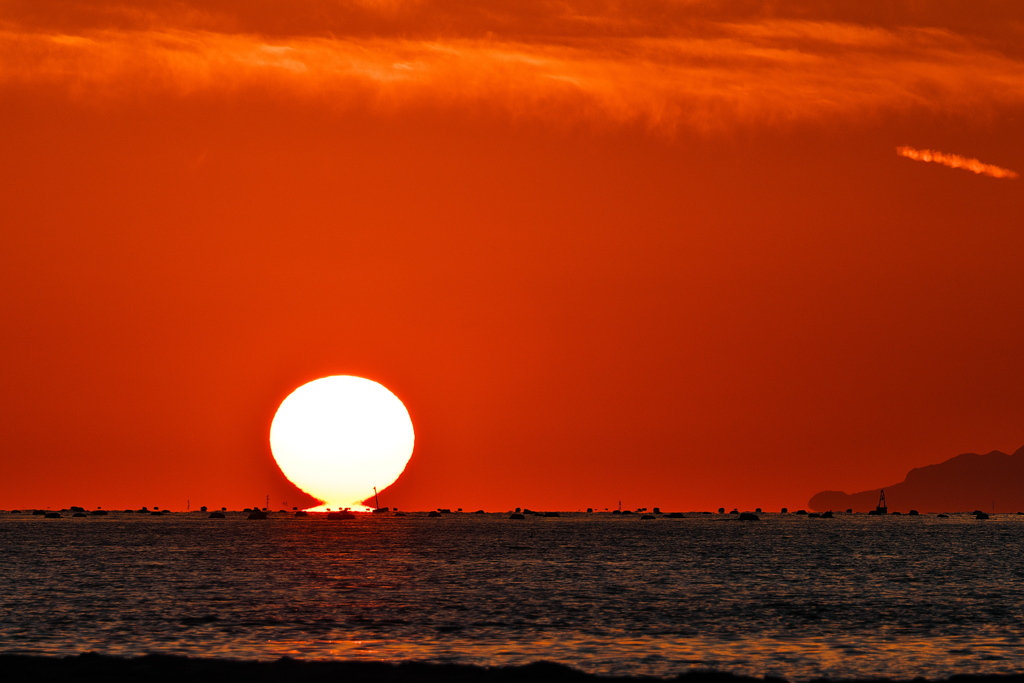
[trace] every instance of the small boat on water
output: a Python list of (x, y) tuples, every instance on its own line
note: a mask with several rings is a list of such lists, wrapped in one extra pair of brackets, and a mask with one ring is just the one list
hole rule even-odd
[(887, 515), (888, 511), (885, 498), (884, 490), (880, 490), (880, 496), (878, 504), (875, 510), (868, 513), (870, 515)]

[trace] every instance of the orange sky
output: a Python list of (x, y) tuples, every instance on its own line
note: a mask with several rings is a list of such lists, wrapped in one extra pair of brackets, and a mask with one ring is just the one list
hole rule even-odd
[(856, 0), (831, 2), (362, 0), (261, 0), (77, 2), (0, 0), (0, 347), (2, 354), (0, 507), (247, 505), (311, 503), (284, 480), (269, 454), (266, 435), (276, 406), (295, 386), (326, 374), (356, 374), (384, 383), (407, 403), (419, 438), (412, 463), (380, 502), (406, 508), (562, 509), (655, 506), (673, 509), (802, 507), (820, 489), (859, 490), (900, 481), (907, 470), (967, 451), (1014, 450), (1022, 444), (1024, 183), (900, 157), (896, 147), (937, 150), (1024, 173), (1024, 5), (1014, 0)]

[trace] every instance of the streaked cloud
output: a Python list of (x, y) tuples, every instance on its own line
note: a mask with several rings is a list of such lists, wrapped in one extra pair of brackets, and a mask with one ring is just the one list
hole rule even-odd
[(921, 150), (906, 146), (901, 146), (896, 149), (898, 155), (917, 161), (937, 163), (951, 168), (966, 170), (971, 172), (996, 178), (1016, 179), (1020, 175), (1014, 171), (991, 164), (984, 163), (977, 159), (925, 149)]
[[(917, 110), (974, 113), (1024, 105), (1024, 60), (995, 35), (962, 34), (946, 26), (898, 26), (803, 18), (773, 18), (753, 12), (719, 16), (707, 10), (718, 3), (674, 3), (667, 22), (654, 21), (659, 3), (641, 4), (632, 15), (611, 4), (581, 2), (494, 5), (488, 15), (477, 2), (427, 2), (301, 3), (306, 14), (319, 7), (333, 28), (342, 9), (351, 21), (348, 33), (314, 31), (299, 21), (291, 32), (266, 30), (275, 23), (224, 0), (173, 13), (164, 4), (98, 3), (108, 11), (99, 18), (85, 11), (76, 21), (9, 20), (0, 32), (0, 84), (56, 86), (85, 99), (133, 96), (140, 92), (182, 96), (256, 87), (339, 106), (409, 107), (418, 105), (499, 108), (512, 115), (573, 121), (640, 123), (662, 129), (768, 125), (813, 120), (853, 119)], [(403, 15), (447, 17), (449, 29), (428, 34)], [(286, 7), (280, 13), (285, 30), (290, 16)]]

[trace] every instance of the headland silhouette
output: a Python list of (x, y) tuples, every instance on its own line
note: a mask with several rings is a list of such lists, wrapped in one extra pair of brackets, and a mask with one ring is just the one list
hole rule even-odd
[(959, 455), (937, 464), (913, 469), (906, 476), (904, 482), (850, 494), (840, 491), (823, 491), (810, 498), (809, 507), (817, 511), (853, 509), (856, 513), (874, 511), (879, 500), (880, 491), (884, 489), (890, 509), (907, 511), (911, 509), (930, 512), (971, 511), (976, 510), (1002, 512), (1011, 512), (1024, 510), (1024, 447), (1011, 454), (995, 451), (985, 454), (967, 453)]

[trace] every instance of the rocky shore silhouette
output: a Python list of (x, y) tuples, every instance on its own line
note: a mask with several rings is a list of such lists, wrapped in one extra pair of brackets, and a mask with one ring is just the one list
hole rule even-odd
[(879, 491), (884, 489), (891, 510), (905, 512), (912, 509), (933, 512), (966, 511), (979, 510), (1001, 512), (1024, 511), (1024, 446), (1011, 454), (995, 451), (985, 454), (967, 453), (956, 456), (940, 463), (910, 470), (903, 482), (851, 494), (840, 491), (823, 491), (810, 498), (809, 507), (818, 511), (851, 509), (857, 512), (867, 512), (874, 509), (879, 499)]

